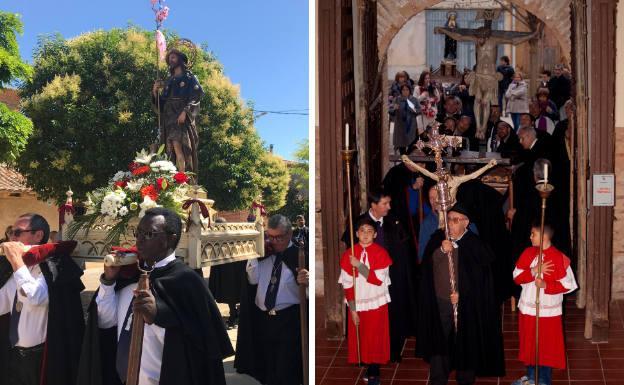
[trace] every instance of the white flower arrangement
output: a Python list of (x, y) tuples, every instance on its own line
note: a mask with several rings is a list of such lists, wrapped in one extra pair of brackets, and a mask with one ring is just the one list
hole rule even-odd
[(171, 161), (165, 160), (159, 160), (161, 161), (152, 162), (150, 165), (151, 170), (155, 172), (166, 172), (173, 173), (177, 172), (177, 168), (176, 167)]
[(136, 157), (128, 167), (129, 171), (118, 171), (109, 181), (109, 185), (98, 189), (87, 195), (88, 199), (85, 205), (88, 211), (85, 215), (76, 217), (70, 228), (70, 238), (82, 228), (90, 229), (98, 222), (112, 227), (108, 230), (107, 241), (117, 245), (121, 236), (127, 233), (127, 228), (130, 220), (134, 218), (142, 218), (147, 210), (154, 207), (165, 207), (173, 210), (184, 217), (188, 214), (182, 207), (187, 198), (189, 174), (182, 172), (178, 172), (174, 164), (165, 157), (163, 145), (157, 153), (152, 155), (145, 150), (138, 152)]

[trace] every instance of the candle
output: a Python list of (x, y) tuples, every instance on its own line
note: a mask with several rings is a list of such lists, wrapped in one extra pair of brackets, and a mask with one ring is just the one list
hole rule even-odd
[(544, 171), (543, 169), (544, 177), (544, 184), (547, 184), (548, 182), (548, 164), (546, 163), (544, 163)]
[(345, 126), (345, 149), (348, 150), (349, 148), (349, 126), (348, 122)]

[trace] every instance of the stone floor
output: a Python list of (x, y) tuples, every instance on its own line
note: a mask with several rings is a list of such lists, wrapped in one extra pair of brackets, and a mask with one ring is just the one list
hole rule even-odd
[[(593, 344), (583, 337), (585, 310), (577, 309), (572, 300), (568, 299), (564, 319), (568, 369), (553, 371), (553, 385), (624, 385), (624, 301), (613, 301), (610, 322), (609, 344)], [(327, 340), (323, 326), (323, 299), (317, 296), (316, 305), (316, 327), (316, 384), (325, 385), (364, 385), (362, 378), (365, 370), (346, 363), (347, 349), (345, 340)], [(409, 339), (404, 349), (403, 359), (400, 364), (391, 364), (383, 366), (381, 376), (383, 385), (426, 385), (428, 378), (428, 365), (420, 359), (414, 358), (415, 339)], [(500, 384), (509, 384), (524, 374), (523, 364), (516, 359), (518, 351), (517, 312), (511, 314), (509, 304), (505, 304), (507, 312), (503, 314), (503, 326), (507, 375), (502, 378), (479, 378), (477, 384), (491, 385)], [(454, 383), (454, 374), (450, 374), (452, 379), (449, 383)]]
[[(85, 271), (82, 280), (86, 288), (82, 295), (83, 306), (86, 309), (95, 291), (99, 285), (99, 278), (103, 270), (103, 267), (101, 263), (87, 263)], [(227, 385), (258, 385), (259, 383), (249, 376), (237, 373), (233, 367), (234, 355), (224, 360), (225, 375)], [(228, 333), (233, 346), (236, 347), (237, 329), (230, 329)], [(219, 309), (223, 317), (226, 318), (229, 316), (229, 309), (227, 305), (223, 304), (219, 304)], [(204, 276), (208, 276), (208, 271), (204, 271)]]

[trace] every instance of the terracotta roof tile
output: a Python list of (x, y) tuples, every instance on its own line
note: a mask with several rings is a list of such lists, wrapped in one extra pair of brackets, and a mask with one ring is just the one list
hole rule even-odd
[(18, 172), (5, 165), (0, 165), (0, 191), (19, 192), (24, 192), (32, 190), (26, 186), (26, 181), (25, 177)]
[(0, 103), (6, 104), (10, 109), (15, 110), (19, 110), (20, 97), (17, 90), (11, 89), (0, 89)]

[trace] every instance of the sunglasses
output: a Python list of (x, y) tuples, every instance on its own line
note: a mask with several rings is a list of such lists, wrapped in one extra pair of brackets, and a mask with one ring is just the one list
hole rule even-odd
[(9, 234), (15, 237), (20, 237), (23, 233), (30, 232), (34, 232), (39, 230), (31, 229), (14, 229), (10, 231)]
[(132, 231), (134, 235), (138, 240), (139, 238), (147, 240), (150, 240), (156, 237), (156, 235), (164, 233), (168, 233), (165, 231), (145, 231), (138, 229)]

